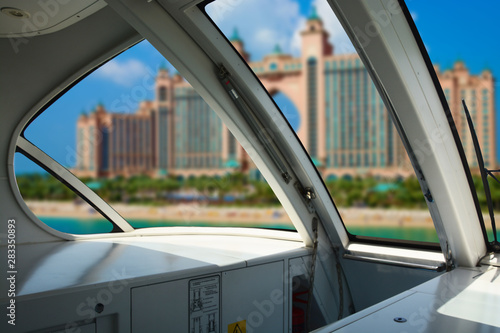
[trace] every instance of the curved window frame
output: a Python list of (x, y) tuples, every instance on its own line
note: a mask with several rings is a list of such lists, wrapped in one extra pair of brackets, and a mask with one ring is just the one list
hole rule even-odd
[(135, 229), (104, 200), (94, 192), (77, 177), (43, 151), (22, 136), (18, 136), (16, 152), (19, 152), (42, 168), (61, 182), (73, 191), (109, 221), (114, 225), (111, 233), (118, 232), (130, 232)]
[[(20, 132), (16, 140), (15, 148), (13, 154), (17, 153), (21, 154), (35, 164), (55, 178), (72, 191), (81, 199), (88, 204), (106, 220), (112, 224), (112, 230), (107, 233), (70, 233), (52, 228), (35, 215), (25, 203), (18, 187), (15, 178), (12, 182), (25, 206), (25, 211), (29, 212), (34, 218), (34, 222), (43, 228), (58, 236), (63, 235), (63, 238), (67, 238), (74, 239), (88, 236), (107, 235), (119, 233), (129, 233), (146, 229), (153, 228), (154, 226), (143, 227), (134, 225), (133, 221), (129, 222), (106, 201), (84, 183), (82, 180), (40, 148), (25, 137), (25, 131), (41, 114), (49, 110), (51, 106), (72, 89), (94, 72), (134, 46), (135, 46), (146, 39), (141, 39), (133, 42), (124, 49), (114, 54), (87, 71), (81, 74), (79, 78), (70, 84), (67, 88), (60, 92), (43, 105), (39, 110), (32, 115), (22, 127)], [(230, 225), (223, 223), (212, 227), (222, 228), (226, 227), (239, 228), (254, 228), (264, 230), (276, 230), (288, 232), (296, 232), (296, 229), (288, 229), (285, 224), (276, 224), (276, 226), (259, 227), (245, 226), (245, 222), (240, 224)], [(158, 100), (165, 101), (172, 97), (167, 88), (163, 87), (166, 100), (161, 100), (162, 96), (158, 95)], [(195, 225), (201, 228), (207, 228), (204, 223), (200, 221), (200, 225)], [(187, 224), (185, 225), (179, 225), (176, 227), (191, 227)], [(164, 228), (170, 225), (158, 226)], [(161, 94), (160, 90), (154, 91)], [(236, 144), (236, 138), (232, 137)]]
[(41, 114), (49, 109), (51, 105), (95, 71), (119, 55), (143, 41), (144, 38), (132, 37), (116, 48), (114, 48), (103, 56), (95, 60), (94, 64), (75, 73), (76, 77), (69, 77), (67, 87), (43, 102), (33, 114), (29, 116), (25, 123), (18, 126), (21, 128), (14, 142), (13, 150), (8, 154), (14, 158), (15, 153), (19, 153), (34, 163), (54, 177), (71, 190), (79, 197), (86, 202), (113, 225), (111, 232), (103, 234), (94, 233), (90, 234), (73, 234), (54, 229), (50, 227), (36, 216), (27, 206), (18, 187), (15, 175), (15, 170), (11, 169), (12, 174), (11, 181), (11, 185), (16, 193), (17, 200), (22, 203), (26, 212), (33, 217), (32, 221), (45, 230), (58, 237), (72, 240), (88, 236), (94, 236), (133, 232), (135, 229), (103, 199), (94, 192), (83, 182), (66, 168), (43, 151), (31, 142), (25, 136), (25, 132), (32, 122), (36, 120)]
[[(330, 196), (330, 199), (340, 219), (342, 226), (348, 237), (350, 243), (362, 243), (386, 246), (394, 246), (414, 249), (436, 251), (442, 251), (441, 243), (435, 242), (430, 242), (391, 238), (384, 238), (369, 236), (355, 235), (349, 232), (340, 214), (334, 199), (329, 191), (327, 190)], [(250, 67), (248, 60), (243, 58), (238, 51), (232, 44), (226, 35), (208, 13), (205, 7), (214, 1), (212, 0), (205, 0), (197, 6), (208, 20), (219, 32), (227, 41), (231, 46), (235, 53), (239, 55), (243, 62), (250, 70), (253, 75), (260, 84), (262, 88), (272, 100), (272, 96), (263, 85), (257, 76), (257, 72)], [(387, 96), (383, 87), (377, 79), (377, 75), (373, 75), (373, 68), (367, 65), (367, 68), (375, 86), (380, 93), (380, 95), (386, 105), (390, 117), (392, 117), (398, 133), (402, 133), (396, 122), (394, 112), (387, 103)], [(419, 172), (420, 168), (414, 166), (419, 164), (415, 157), (410, 156), (412, 153), (407, 144), (407, 140), (401, 135), (399, 135), (413, 164), (416, 177), (422, 179)], [(325, 180), (320, 174), (315, 164), (309, 151), (305, 149), (306, 152), (326, 190)], [(314, 57), (309, 57), (306, 62), (306, 67), (310, 65), (317, 66), (317, 59)], [(342, 68), (345, 60), (340, 60), (341, 68)], [(361, 60), (363, 64), (368, 63), (363, 58)], [(425, 201), (425, 191), (421, 191)], [(273, 100), (274, 103), (279, 110), (279, 108)]]

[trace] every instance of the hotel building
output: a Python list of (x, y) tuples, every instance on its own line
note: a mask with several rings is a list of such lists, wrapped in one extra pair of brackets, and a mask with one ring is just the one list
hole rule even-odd
[[(271, 95), (281, 92), (294, 104), (300, 117), (300, 126), (297, 130), (298, 135), (324, 177), (340, 177), (347, 175), (407, 176), (414, 173), (401, 141), (382, 100), (357, 54), (335, 54), (333, 45), (328, 42), (328, 35), (320, 18), (314, 12), (308, 19), (301, 34), (302, 44), (301, 57), (294, 57), (283, 53), (278, 46), (260, 61), (248, 63)], [(142, 102), (136, 114), (121, 114), (106, 111), (103, 106), (98, 106), (94, 113), (80, 116), (77, 126), (77, 143), (78, 159), (75, 173), (80, 176), (100, 177), (129, 176), (140, 174), (159, 176), (170, 174), (179, 176), (220, 175), (236, 169), (247, 172), (253, 167), (247, 155), (218, 117), (186, 81), (162, 68), (156, 79), (156, 100)], [(465, 148), (468, 160), (472, 163), (474, 152), (460, 100), (465, 97), (471, 112), (487, 166), (496, 166), (494, 82), (490, 71), (485, 70), (479, 76), (471, 75), (462, 62), (456, 62), (453, 68), (442, 72), (436, 66), (436, 71), (443, 88)], [(243, 58), (250, 59), (236, 30), (230, 41)]]
[(464, 148), (467, 159), (473, 170), (477, 167), (477, 162), (474, 147), (465, 115), (462, 104), (462, 100), (465, 100), (470, 113), (483, 155), (484, 162), (486, 167), (493, 168), (497, 168), (495, 117), (496, 117), (494, 79), (490, 70), (483, 70), (481, 74), (477, 76), (471, 75), (465, 65), (462, 61), (456, 61), (452, 69), (441, 71), (437, 65), (435, 69), (447, 100), (455, 123)]

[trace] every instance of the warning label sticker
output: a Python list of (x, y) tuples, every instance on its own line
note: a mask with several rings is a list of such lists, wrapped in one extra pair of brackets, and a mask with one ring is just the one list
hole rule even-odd
[(189, 333), (219, 333), (220, 331), (219, 327), (220, 285), (220, 276), (212, 276), (203, 278), (190, 280), (189, 285)]
[(246, 320), (241, 320), (243, 321), (236, 322), (228, 325), (228, 333), (246, 333)]

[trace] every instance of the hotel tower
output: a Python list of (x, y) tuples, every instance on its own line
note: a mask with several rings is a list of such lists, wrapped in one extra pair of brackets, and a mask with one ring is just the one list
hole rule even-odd
[[(248, 63), (270, 94), (283, 93), (295, 106), (301, 121), (296, 133), (325, 178), (359, 175), (406, 176), (413, 172), (402, 143), (381, 98), (357, 54), (335, 54), (335, 47), (328, 42), (328, 33), (316, 13), (311, 13), (301, 34), (301, 56), (296, 57), (283, 53), (279, 46), (261, 60)], [(135, 114), (116, 113), (100, 104), (91, 114), (81, 114), (77, 124), (77, 145), (78, 159), (74, 171), (78, 176), (95, 177), (109, 177), (145, 174), (152, 176), (176, 175), (184, 177), (204, 175), (220, 175), (237, 170), (248, 173), (254, 168), (247, 155), (215, 113), (183, 78), (160, 67), (156, 80), (155, 101), (142, 101)], [(475, 166), (474, 151), (461, 104), (462, 99), (466, 100), (474, 122), (486, 165), (496, 167), (494, 82), (491, 72), (485, 69), (480, 75), (471, 75), (463, 62), (457, 61), (451, 69), (442, 71), (436, 66), (435, 68), (451, 110), (469, 162)], [(248, 61), (249, 57), (236, 30), (231, 40), (236, 50)]]

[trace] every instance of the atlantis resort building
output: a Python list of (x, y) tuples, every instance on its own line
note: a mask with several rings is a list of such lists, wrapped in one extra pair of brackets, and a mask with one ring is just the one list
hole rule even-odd
[[(335, 54), (334, 46), (328, 42), (328, 33), (318, 15), (314, 14), (309, 17), (301, 34), (302, 44), (300, 58), (285, 54), (278, 47), (260, 61), (248, 63), (271, 95), (278, 93), (286, 95), (295, 106), (301, 118), (297, 134), (324, 177), (341, 177), (347, 175), (407, 176), (413, 172), (402, 143), (382, 100), (357, 54)], [(185, 80), (177, 74), (172, 75), (164, 68), (160, 68), (156, 80), (155, 101), (143, 101), (135, 114), (116, 113), (100, 104), (91, 114), (81, 114), (77, 124), (77, 144), (78, 160), (74, 171), (78, 176), (93, 177), (110, 177), (146, 174), (154, 177), (168, 175), (182, 176), (221, 175), (236, 170), (249, 173), (253, 166), (247, 155), (215, 113)], [(490, 70), (485, 70), (479, 75), (471, 75), (463, 62), (457, 61), (451, 69), (442, 71), (436, 66), (436, 71), (444, 91), (469, 161), (473, 161), (474, 151), (461, 103), (462, 98), (466, 100), (474, 122), (487, 167), (496, 166), (494, 92), (494, 81)], [(250, 59), (236, 30), (230, 42), (246, 61)]]

